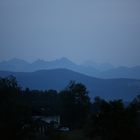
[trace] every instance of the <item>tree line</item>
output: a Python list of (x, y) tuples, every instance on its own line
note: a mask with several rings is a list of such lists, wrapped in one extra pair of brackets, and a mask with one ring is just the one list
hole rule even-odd
[(33, 131), (33, 121), (32, 116), (39, 115), (47, 116), (54, 115), (61, 115), (61, 126), (65, 126), (70, 128), (72, 130), (77, 129), (81, 129), (86, 136), (92, 140), (96, 139), (105, 140), (125, 140), (123, 139), (132, 140), (132, 139), (136, 140), (140, 138), (140, 133), (139, 135), (140, 127), (140, 96), (138, 96), (131, 102), (127, 106), (120, 98), (119, 100), (107, 101), (99, 97), (95, 97), (94, 101), (90, 100), (87, 89), (82, 83), (77, 83), (72, 81), (61, 91), (57, 91), (52, 89), (43, 91), (39, 90), (30, 90), (29, 88), (23, 89), (19, 86), (14, 76), (4, 78), (0, 78), (0, 139), (15, 139), (26, 140), (31, 139), (30, 136)]

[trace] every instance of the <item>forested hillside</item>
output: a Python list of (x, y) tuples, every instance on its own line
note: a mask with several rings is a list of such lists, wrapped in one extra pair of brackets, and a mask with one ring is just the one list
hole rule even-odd
[[(32, 90), (28, 89), (22, 90), (19, 86), (14, 77), (8, 77), (6, 78), (0, 78), (0, 110), (1, 114), (0, 119), (0, 139), (6, 140), (13, 139), (28, 140), (32, 140), (36, 139), (38, 140), (42, 138), (52, 140), (57, 140), (58, 138), (61, 140), (66, 140), (69, 136), (69, 139), (83, 138), (86, 140), (90, 139), (95, 140), (98, 138), (100, 140), (121, 140), (125, 139), (130, 140), (134, 139), (135, 140), (140, 136), (139, 132), (140, 128), (140, 116), (139, 112), (140, 108), (140, 97), (138, 96), (131, 102), (126, 106), (122, 100), (113, 100), (107, 101), (97, 96), (92, 102), (88, 95), (88, 90), (85, 85), (81, 83), (71, 82), (62, 90), (58, 92), (54, 90), (44, 90), (46, 91), (38, 90)], [(61, 119), (59, 127), (55, 128), (53, 122), (49, 124), (42, 120), (35, 120), (33, 116), (42, 116), (44, 117), (58, 115), (62, 118)], [(46, 130), (39, 132), (43, 129), (36, 129), (43, 126), (48, 126)], [(63, 132), (59, 130), (64, 127), (70, 130), (67, 132)]]

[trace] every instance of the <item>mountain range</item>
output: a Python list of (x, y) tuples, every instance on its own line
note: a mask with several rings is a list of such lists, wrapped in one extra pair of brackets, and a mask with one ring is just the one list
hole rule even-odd
[(140, 94), (140, 80), (132, 79), (121, 78), (117, 79), (103, 79), (91, 77), (71, 70), (65, 69), (55, 69), (51, 70), (41, 70), (33, 72), (16, 72), (0, 71), (0, 77), (5, 77), (11, 75), (15, 76), (20, 86), (24, 88), (28, 87), (31, 89), (35, 89), (44, 90), (53, 89), (58, 91), (62, 90), (67, 86), (70, 81), (74, 81), (79, 82), (85, 85), (86, 86), (88, 91), (89, 91), (89, 95), (91, 98), (92, 100), (95, 96), (99, 96), (105, 99), (122, 99), (126, 101), (130, 101), (131, 100), (139, 94)]
[(32, 72), (40, 70), (47, 70), (52, 69), (63, 68), (67, 69), (80, 73), (85, 74), (89, 76), (101, 78), (125, 78), (140, 79), (140, 66), (130, 67), (124, 67), (126, 66), (119, 67), (115, 67), (109, 63), (97, 64), (90, 61), (86, 61), (86, 62), (80, 65), (76, 64), (68, 59), (67, 58), (63, 58), (52, 61), (37, 60), (31, 63), (27, 62), (27, 61), (15, 58), (10, 60), (0, 62), (0, 70), (3, 71), (23, 72)]

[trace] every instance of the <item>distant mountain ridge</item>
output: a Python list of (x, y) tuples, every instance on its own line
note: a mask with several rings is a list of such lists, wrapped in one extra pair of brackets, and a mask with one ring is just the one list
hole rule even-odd
[(91, 62), (85, 62), (84, 64), (80, 65), (74, 63), (68, 59), (67, 58), (63, 58), (52, 61), (37, 60), (32, 63), (19, 59), (15, 59), (17, 58), (6, 61), (4, 61), (0, 62), (0, 70), (6, 71), (23, 72), (32, 72), (44, 69), (48, 70), (49, 69), (63, 68), (71, 70), (91, 76), (101, 78), (127, 78), (140, 79), (140, 66), (130, 67), (132, 68), (124, 67), (113, 67), (111, 64), (105, 63), (99, 65)]
[(42, 70), (34, 72), (16, 72), (0, 71), (0, 77), (3, 77), (11, 75), (15, 76), (17, 79), (17, 80), (21, 87), (25, 88), (28, 87), (31, 89), (38, 89), (43, 90), (54, 89), (59, 91), (64, 89), (71, 80), (82, 83), (86, 86), (89, 92), (89, 94), (92, 99), (96, 96), (99, 96), (106, 99), (122, 99), (126, 101), (130, 101), (131, 100), (139, 94), (140, 94), (140, 80), (130, 79), (123, 79), (125, 78), (117, 79), (101, 79), (92, 77), (82, 74), (70, 70), (64, 69), (54, 69), (52, 70)]
[(71, 69), (77, 66), (77, 65), (72, 62), (68, 59), (66, 58), (62, 58), (57, 60), (51, 61), (46, 61), (39, 59), (31, 63), (28, 62), (21, 59), (13, 58), (15, 59), (7, 60), (9, 61), (4, 61), (0, 62), (0, 70), (8, 71), (21, 72), (33, 72), (38, 70), (47, 69), (63, 68), (71, 68)]

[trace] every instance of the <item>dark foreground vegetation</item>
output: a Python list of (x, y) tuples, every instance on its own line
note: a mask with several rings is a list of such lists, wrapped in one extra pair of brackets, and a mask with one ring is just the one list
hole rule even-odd
[[(20, 140), (126, 140), (140, 140), (140, 96), (138, 96), (130, 103), (126, 105), (122, 100), (107, 101), (99, 97), (95, 97), (94, 101), (90, 101), (86, 87), (80, 83), (70, 82), (66, 88), (61, 91), (49, 90), (43, 91), (35, 90), (31, 90), (27, 88), (24, 90), (19, 87), (14, 77), (11, 76), (6, 78), (0, 78), (0, 139), (3, 140), (17, 139)], [(40, 120), (35, 120), (32, 116), (45, 116), (43, 117), (52, 116), (60, 116), (60, 123), (58, 127), (54, 127), (54, 122), (49, 123), (49, 124)], [(47, 126), (47, 127), (43, 132), (38, 129), (40, 125)], [(60, 128), (68, 128), (68, 131), (60, 131)]]

